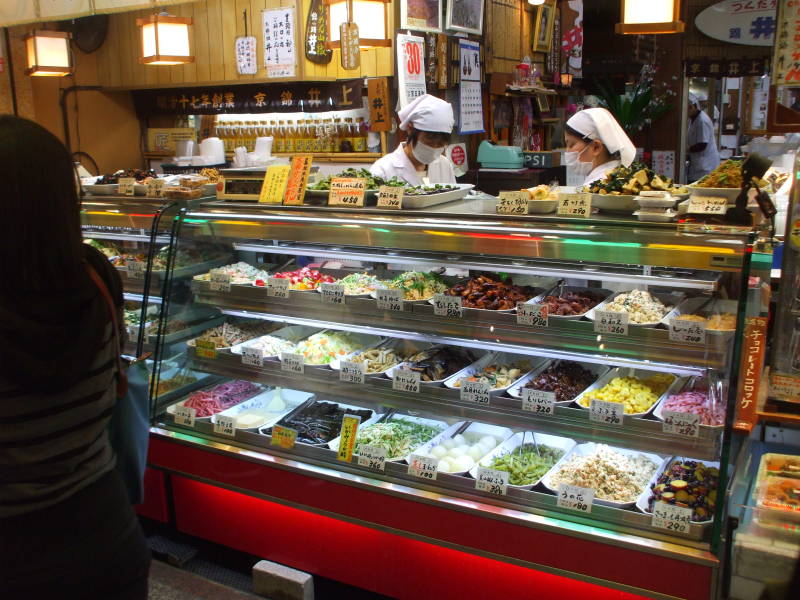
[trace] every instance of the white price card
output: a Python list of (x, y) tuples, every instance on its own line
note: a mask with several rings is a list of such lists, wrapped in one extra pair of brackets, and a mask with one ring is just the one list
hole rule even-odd
[(380, 310), (404, 311), (403, 291), (398, 289), (392, 289), (380, 288), (376, 290), (377, 308)]
[(400, 210), (402, 207), (402, 202), (404, 194), (404, 187), (396, 186), (380, 186), (378, 194), (377, 207), (380, 208), (386, 208), (396, 210)]
[(222, 416), (218, 414), (215, 416), (213, 429), (214, 433), (233, 437), (235, 434), (235, 418), (230, 416)]
[(509, 481), (509, 473), (505, 471), (497, 470), (479, 466), (476, 473), (477, 477), (475, 487), (476, 490), (490, 493), (498, 495), (506, 495)]
[(618, 426), (623, 424), (624, 410), (624, 406), (622, 403), (593, 399), (590, 405), (590, 412), (589, 416), (591, 421), (605, 424)]
[(461, 401), (468, 402), (472, 402), (480, 404), (488, 404), (490, 400), (490, 384), (486, 382), (477, 382), (462, 380), (461, 382), (460, 397)]
[(374, 445), (363, 445), (359, 447), (359, 452), (357, 461), (359, 466), (365, 467), (384, 472), (387, 455), (387, 449), (383, 447)]
[(125, 264), (128, 279), (144, 279), (145, 277), (147, 263), (143, 261), (139, 261), (135, 259), (127, 258)]
[(281, 352), (281, 370), (287, 372), (299, 374), (304, 374), (304, 356), (301, 354), (286, 352)]
[(194, 408), (180, 405), (175, 408), (174, 419), (176, 424), (183, 425), (190, 427), (194, 427), (197, 410)]
[(504, 214), (521, 215), (528, 214), (528, 196), (527, 192), (511, 191), (500, 191), (499, 198), (496, 207), (497, 214)]
[(414, 393), (420, 393), (420, 376), (419, 372), (401, 369), (395, 369), (393, 376), (393, 389), (395, 390)]
[(555, 413), (555, 393), (546, 391), (529, 388), (522, 388), (522, 410), (533, 412), (538, 415), (551, 416)]
[(559, 195), (557, 213), (558, 216), (581, 217), (585, 218), (591, 216), (591, 204), (592, 196), (588, 193), (563, 193)]
[(517, 324), (538, 327), (549, 327), (548, 307), (544, 304), (531, 304), (520, 302), (517, 305)]
[(217, 270), (210, 270), (210, 287), (211, 291), (222, 292), (230, 292), (231, 286), (231, 278), (230, 274)]
[(118, 194), (123, 195), (129, 196), (133, 196), (135, 193), (136, 178), (131, 177), (118, 178)]
[(267, 297), (285, 298), (289, 298), (289, 290), (290, 282), (287, 278), (270, 277), (267, 282)]
[(165, 181), (162, 178), (154, 177), (148, 179), (146, 183), (146, 196), (150, 198), (159, 198), (163, 196), (163, 190)]
[(263, 367), (263, 349), (256, 347), (248, 347), (246, 346), (241, 348), (241, 363), (248, 366)]
[(692, 508), (673, 505), (659, 501), (654, 503), (653, 508), (653, 515), (651, 523), (653, 527), (665, 529), (677, 533), (689, 533), (691, 526), (691, 519), (693, 512)]
[(557, 492), (558, 497), (557, 502), (558, 507), (586, 513), (591, 513), (592, 504), (595, 493), (593, 489), (575, 486), (561, 483), (558, 487)]
[(706, 341), (706, 322), (701, 322), (676, 318), (671, 321), (669, 331), (669, 340), (681, 343), (705, 345)]
[(412, 454), (409, 458), (408, 474), (420, 478), (430, 480), (437, 480), (438, 466), (439, 459), (431, 457)]
[(694, 196), (689, 199), (688, 213), (699, 214), (726, 214), (727, 210), (727, 198), (723, 197), (705, 196)]
[(341, 361), (339, 377), (340, 381), (350, 383), (361, 384), (365, 384), (365, 374), (366, 364), (363, 362), (345, 361)]
[(433, 296), (434, 313), (438, 316), (441, 316), (455, 318), (461, 318), (463, 315), (461, 296), (451, 296), (444, 294), (437, 294)]
[(323, 302), (328, 303), (341, 305), (344, 304), (345, 292), (344, 285), (331, 283), (321, 283), (319, 287), (322, 297)]
[(662, 411), (663, 423), (663, 432), (670, 433), (688, 437), (699, 437), (700, 418), (700, 414), (694, 414), (665, 410)]
[(620, 335), (628, 335), (628, 331), (629, 313), (599, 310), (595, 311), (594, 330), (597, 333), (602, 333)]

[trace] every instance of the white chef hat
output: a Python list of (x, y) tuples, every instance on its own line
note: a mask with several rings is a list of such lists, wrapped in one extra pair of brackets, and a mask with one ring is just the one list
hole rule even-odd
[(688, 95), (688, 99), (690, 107), (691, 106), (699, 106), (699, 101), (700, 101), (697, 95), (697, 94), (690, 92)]
[(451, 133), (454, 126), (454, 116), (451, 104), (432, 95), (426, 94), (418, 97), (397, 113), (401, 121), (399, 126), (401, 130), (407, 131), (410, 124), (420, 131)]
[(567, 126), (581, 134), (585, 139), (601, 141), (611, 154), (620, 152), (621, 163), (625, 166), (630, 166), (636, 155), (636, 148), (612, 114), (606, 108), (590, 108), (578, 112), (567, 121)]

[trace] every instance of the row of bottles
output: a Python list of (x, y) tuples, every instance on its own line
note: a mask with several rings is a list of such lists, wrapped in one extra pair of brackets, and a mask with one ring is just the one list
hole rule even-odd
[(232, 153), (236, 147), (245, 147), (249, 153), (255, 150), (256, 137), (273, 137), (273, 153), (367, 152), (367, 129), (363, 118), (359, 117), (354, 122), (352, 118), (300, 119), (296, 121), (289, 120), (267, 121), (218, 121), (215, 126), (215, 134), (223, 141), (226, 153)]

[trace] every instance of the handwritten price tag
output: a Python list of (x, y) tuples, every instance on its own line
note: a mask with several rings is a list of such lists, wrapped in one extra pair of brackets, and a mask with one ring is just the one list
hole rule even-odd
[(360, 466), (384, 472), (387, 455), (387, 450), (386, 448), (374, 445), (363, 445), (359, 447), (358, 464)]
[(528, 304), (520, 301), (517, 305), (517, 324), (522, 325), (541, 327), (548, 327), (549, 323), (548, 309), (547, 305), (541, 304)]
[(213, 360), (217, 358), (217, 353), (215, 344), (213, 342), (202, 340), (197, 340), (196, 343), (195, 354), (200, 357)]
[(363, 207), (367, 178), (331, 178), (328, 206), (359, 207)]
[(653, 527), (660, 528), (677, 533), (689, 533), (691, 526), (692, 508), (684, 507), (668, 504), (660, 501), (654, 503), (653, 510), (653, 515), (651, 523)]
[(365, 382), (365, 374), (366, 364), (362, 362), (346, 361), (342, 361), (340, 364), (339, 380), (347, 383), (364, 384)]
[(688, 212), (696, 214), (726, 214), (727, 210), (727, 198), (723, 197), (701, 196), (691, 196), (689, 202)]
[(451, 296), (443, 294), (437, 294), (433, 296), (434, 313), (438, 316), (441, 316), (455, 318), (461, 318), (463, 314), (462, 304), (460, 296)]
[(628, 327), (629, 317), (628, 313), (616, 312), (599, 310), (595, 311), (594, 330), (597, 333), (602, 333), (620, 335), (628, 335)]
[(232, 437), (235, 436), (235, 418), (228, 416), (215, 415), (213, 430), (216, 433)]
[(304, 357), (302, 354), (298, 354), (286, 352), (281, 352), (281, 370), (287, 372), (298, 374), (304, 374)]
[(384, 208), (396, 210), (400, 210), (402, 207), (402, 202), (404, 195), (404, 188), (397, 186), (380, 186), (379, 191), (377, 205), (378, 208)]
[(438, 459), (431, 457), (412, 454), (410, 457), (410, 463), (408, 469), (408, 474), (419, 478), (430, 480), (436, 480), (438, 471)]
[(666, 433), (671, 433), (688, 437), (699, 437), (700, 415), (666, 410), (662, 411), (663, 423), (663, 431)]
[(211, 270), (210, 275), (210, 287), (211, 291), (222, 292), (230, 292), (231, 286), (231, 278), (230, 274), (216, 270)]
[(136, 279), (141, 280), (145, 279), (146, 268), (147, 264), (146, 262), (138, 261), (135, 259), (127, 258), (125, 264), (128, 279)]
[(682, 343), (705, 345), (706, 341), (706, 323), (677, 318), (672, 320), (670, 324), (669, 337), (671, 341)]
[(357, 431), (361, 421), (361, 417), (353, 415), (345, 414), (343, 418), (340, 433), (339, 445), (337, 453), (337, 459), (344, 462), (351, 462), (356, 441)]
[(518, 191), (500, 191), (499, 198), (496, 207), (497, 214), (502, 214), (523, 215), (529, 213), (527, 193), (523, 193)]
[(590, 420), (595, 422), (617, 426), (622, 425), (624, 416), (624, 405), (620, 403), (594, 399), (590, 403)]
[(146, 183), (146, 196), (149, 198), (161, 198), (163, 195), (164, 179), (158, 178), (149, 178)]
[(280, 447), (286, 449), (290, 449), (295, 446), (297, 435), (297, 431), (287, 427), (275, 425), (272, 430), (271, 445)]
[(267, 282), (267, 297), (285, 298), (289, 298), (289, 291), (290, 281), (284, 278), (270, 277)]
[(468, 402), (472, 402), (480, 404), (488, 404), (490, 400), (490, 385), (485, 382), (475, 382), (462, 380), (461, 384), (460, 397), (461, 401)]
[(550, 416), (554, 414), (555, 410), (555, 393), (551, 392), (527, 388), (522, 388), (522, 409), (528, 411), (541, 415)]
[(195, 422), (197, 410), (194, 408), (181, 405), (176, 407), (174, 417), (175, 423), (181, 425), (194, 428)]
[(256, 347), (248, 347), (246, 346), (241, 348), (241, 363), (248, 366), (263, 367), (263, 349)]
[(395, 390), (414, 393), (419, 393), (420, 389), (420, 376), (419, 372), (400, 369), (395, 369), (393, 376), (393, 389)]
[(129, 196), (133, 196), (135, 193), (136, 178), (131, 177), (118, 178), (118, 194), (123, 195)]
[(322, 297), (323, 302), (340, 305), (344, 304), (345, 290), (344, 286), (340, 284), (328, 283), (321, 283), (319, 287)]
[(478, 466), (477, 471), (477, 477), (475, 487), (476, 490), (490, 493), (498, 495), (506, 495), (508, 486), (509, 476), (509, 472), (497, 470)]
[(380, 310), (404, 311), (403, 291), (396, 289), (389, 289), (381, 288), (376, 290), (377, 304), (377, 308)]
[(591, 513), (592, 504), (595, 493), (593, 489), (580, 487), (566, 484), (559, 484), (557, 491), (558, 498), (557, 501), (557, 507), (587, 513)]
[(591, 214), (591, 206), (592, 196), (588, 193), (572, 193), (559, 195), (557, 215), (561, 216), (578, 217), (589, 217)]

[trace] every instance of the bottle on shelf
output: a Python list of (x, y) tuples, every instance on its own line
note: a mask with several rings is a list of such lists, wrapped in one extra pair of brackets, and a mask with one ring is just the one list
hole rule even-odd
[(321, 123), (319, 119), (310, 120), (310, 127), (312, 139), (312, 152), (316, 153), (320, 153), (324, 151), (324, 143), (321, 134)]
[(328, 118), (324, 120), (323, 128), (324, 126), (323, 135), (323, 152), (331, 153), (334, 152), (334, 138), (333, 134), (334, 128), (333, 118)]
[(275, 137), (273, 145), (274, 151), (277, 153), (285, 153), (285, 147), (286, 125), (284, 120), (278, 120), (277, 129), (275, 130), (274, 137)]
[(363, 117), (358, 117), (355, 125), (357, 132), (354, 138), (354, 152), (367, 152), (367, 129), (365, 121)]
[(308, 138), (307, 123), (305, 119), (299, 119), (297, 122), (296, 130), (295, 153), (307, 153), (308, 144), (309, 142)]
[(352, 118), (345, 118), (343, 124), (342, 139), (340, 145), (341, 152), (347, 152), (351, 153), (354, 152), (353, 135), (353, 122)]
[(253, 152), (255, 148), (256, 129), (256, 125), (254, 121), (246, 121), (244, 129), (244, 145), (248, 152)]
[(295, 144), (297, 140), (297, 129), (295, 125), (294, 121), (287, 120), (286, 131), (284, 142), (284, 153), (295, 153)]
[(343, 133), (342, 128), (342, 123), (340, 118), (334, 118), (333, 146), (333, 152), (341, 152), (342, 136)]

